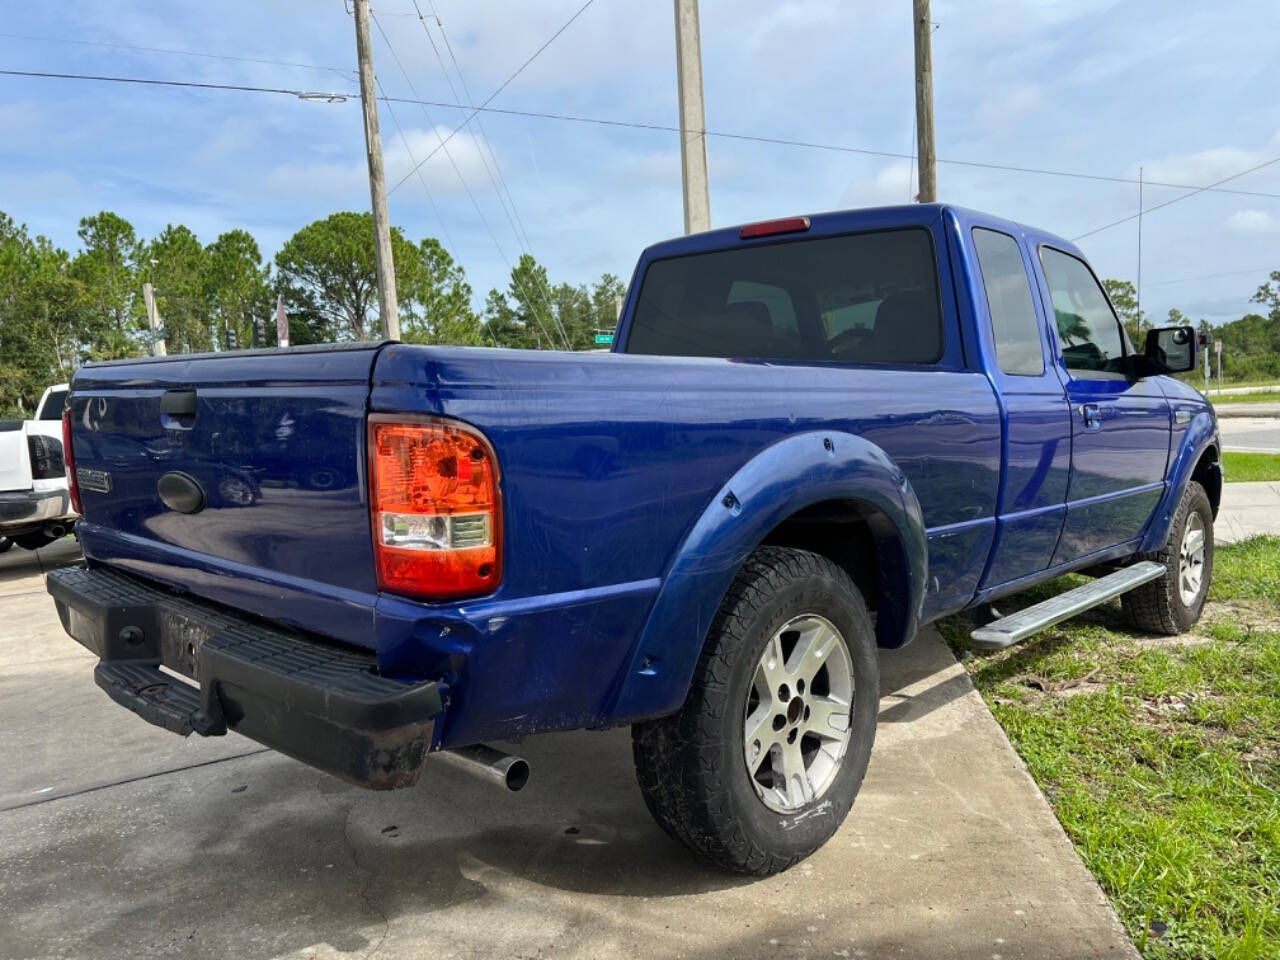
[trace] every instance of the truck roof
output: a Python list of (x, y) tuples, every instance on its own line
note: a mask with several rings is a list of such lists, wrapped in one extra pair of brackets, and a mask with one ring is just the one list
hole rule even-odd
[[(1012, 233), (1030, 233), (1043, 240), (1070, 251), (1079, 251), (1072, 242), (1043, 230), (993, 215), (947, 203), (914, 203), (823, 212), (805, 215), (811, 223), (805, 235), (813, 236), (828, 235), (860, 230), (932, 223), (946, 212), (967, 223), (986, 225)], [(645, 248), (642, 261), (736, 247), (742, 240), (739, 232), (746, 223), (662, 241)]]

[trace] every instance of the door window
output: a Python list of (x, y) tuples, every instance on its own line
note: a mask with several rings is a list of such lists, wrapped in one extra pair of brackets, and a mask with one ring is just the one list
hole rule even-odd
[(1045, 371), (1039, 324), (1018, 243), (1009, 235), (988, 229), (974, 228), (973, 237), (984, 285), (999, 366), (1005, 374), (1040, 377)]
[(1053, 306), (1057, 330), (1066, 367), (1076, 377), (1099, 377), (1108, 378), (1125, 375), (1125, 341), (1123, 331), (1101, 287), (1087, 265), (1081, 259), (1049, 247), (1041, 247), (1040, 256)]

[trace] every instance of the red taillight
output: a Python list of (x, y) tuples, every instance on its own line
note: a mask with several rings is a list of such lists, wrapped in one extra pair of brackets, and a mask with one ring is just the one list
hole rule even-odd
[(72, 406), (71, 399), (68, 395), (62, 416), (62, 436), (63, 456), (68, 484), (71, 504), (77, 515), (83, 512), (76, 471), (73, 447), (72, 428)]
[(455, 599), (492, 592), (501, 581), (501, 510), (498, 471), (494, 452), (482, 435), (459, 424), (440, 420), (415, 420), (375, 414), (368, 418), (370, 496), (375, 557), (379, 587), (389, 592), (436, 600)]
[(746, 239), (795, 232), (807, 231), (810, 227), (810, 220), (808, 216), (786, 218), (754, 223), (743, 226), (740, 230), (740, 239)]

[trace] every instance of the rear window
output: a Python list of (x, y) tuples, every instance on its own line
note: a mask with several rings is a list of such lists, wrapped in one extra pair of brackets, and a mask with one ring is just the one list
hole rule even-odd
[(920, 364), (937, 362), (944, 349), (935, 254), (930, 233), (922, 229), (901, 229), (752, 246), (655, 261), (645, 273), (626, 347), (627, 353), (678, 356), (792, 359), (861, 364)]

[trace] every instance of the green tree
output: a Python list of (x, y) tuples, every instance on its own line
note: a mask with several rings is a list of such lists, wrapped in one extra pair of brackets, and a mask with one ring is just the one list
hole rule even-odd
[[(374, 233), (371, 213), (339, 212), (311, 223), (294, 234), (276, 254), (275, 262), (279, 275), (278, 290), (283, 294), (292, 325), (295, 316), (312, 331), (322, 331), (340, 340), (365, 340), (379, 335), (378, 298)], [(405, 238), (399, 228), (391, 228), (392, 251), (398, 289), (413, 290), (417, 287), (422, 257), (418, 247)]]
[(486, 327), (500, 345), (541, 349), (594, 349), (596, 330), (612, 331), (616, 327), (618, 299), (625, 294), (625, 287), (616, 276), (606, 273), (591, 287), (562, 283), (551, 286), (545, 269), (532, 256), (524, 254), (512, 271), (507, 291), (490, 290), (483, 312)]
[(513, 311), (514, 326), (518, 332), (515, 341), (502, 345), (541, 349), (563, 349), (566, 345), (566, 337), (557, 324), (558, 318), (552, 304), (551, 290), (546, 269), (528, 253), (522, 254), (511, 271), (509, 283), (504, 296)]
[(1268, 319), (1280, 325), (1280, 270), (1270, 272), (1268, 281), (1261, 284), (1251, 299), (1251, 302), (1262, 304), (1268, 308)]
[(264, 265), (260, 251), (252, 235), (240, 228), (222, 234), (206, 248), (203, 278), (203, 293), (214, 338), (226, 347), (232, 338), (237, 346), (243, 348), (252, 345), (256, 319), (270, 342), (274, 340), (274, 323), (266, 322), (274, 304), (269, 281), (269, 268)]
[(145, 312), (140, 302), (142, 277), (138, 265), (143, 251), (133, 227), (128, 221), (108, 210), (79, 220), (78, 235), (83, 247), (71, 262), (70, 270), (82, 287), (84, 299), (82, 317), (84, 336), (91, 345), (91, 356), (102, 359), (128, 356), (139, 348), (146, 325)]
[(149, 272), (153, 277), (157, 307), (163, 326), (167, 351), (174, 354), (212, 350), (214, 341), (205, 296), (206, 252), (195, 235), (187, 226), (170, 224), (146, 248), (147, 259), (152, 262)]
[(67, 379), (78, 363), (83, 349), (80, 315), (84, 297), (79, 282), (71, 275), (69, 255), (42, 237), (31, 238), (25, 226), (15, 224), (10, 217), (0, 213), (0, 410), (6, 415), (29, 416), (41, 392), (50, 384)]
[(489, 291), (482, 313), (482, 324), (487, 338), (498, 347), (524, 347), (523, 327), (518, 320), (516, 312), (504, 294), (495, 288)]
[(472, 292), (461, 266), (456, 264), (438, 240), (428, 237), (419, 244), (420, 267), (412, 284), (397, 285), (403, 308), (401, 322), (402, 339), (406, 342), (461, 345), (482, 345), (491, 343), (470, 304)]
[(1113, 279), (1105, 279), (1102, 284), (1131, 340), (1134, 345), (1142, 343), (1144, 338), (1142, 331), (1145, 315), (1139, 308), (1136, 288), (1132, 282)]

